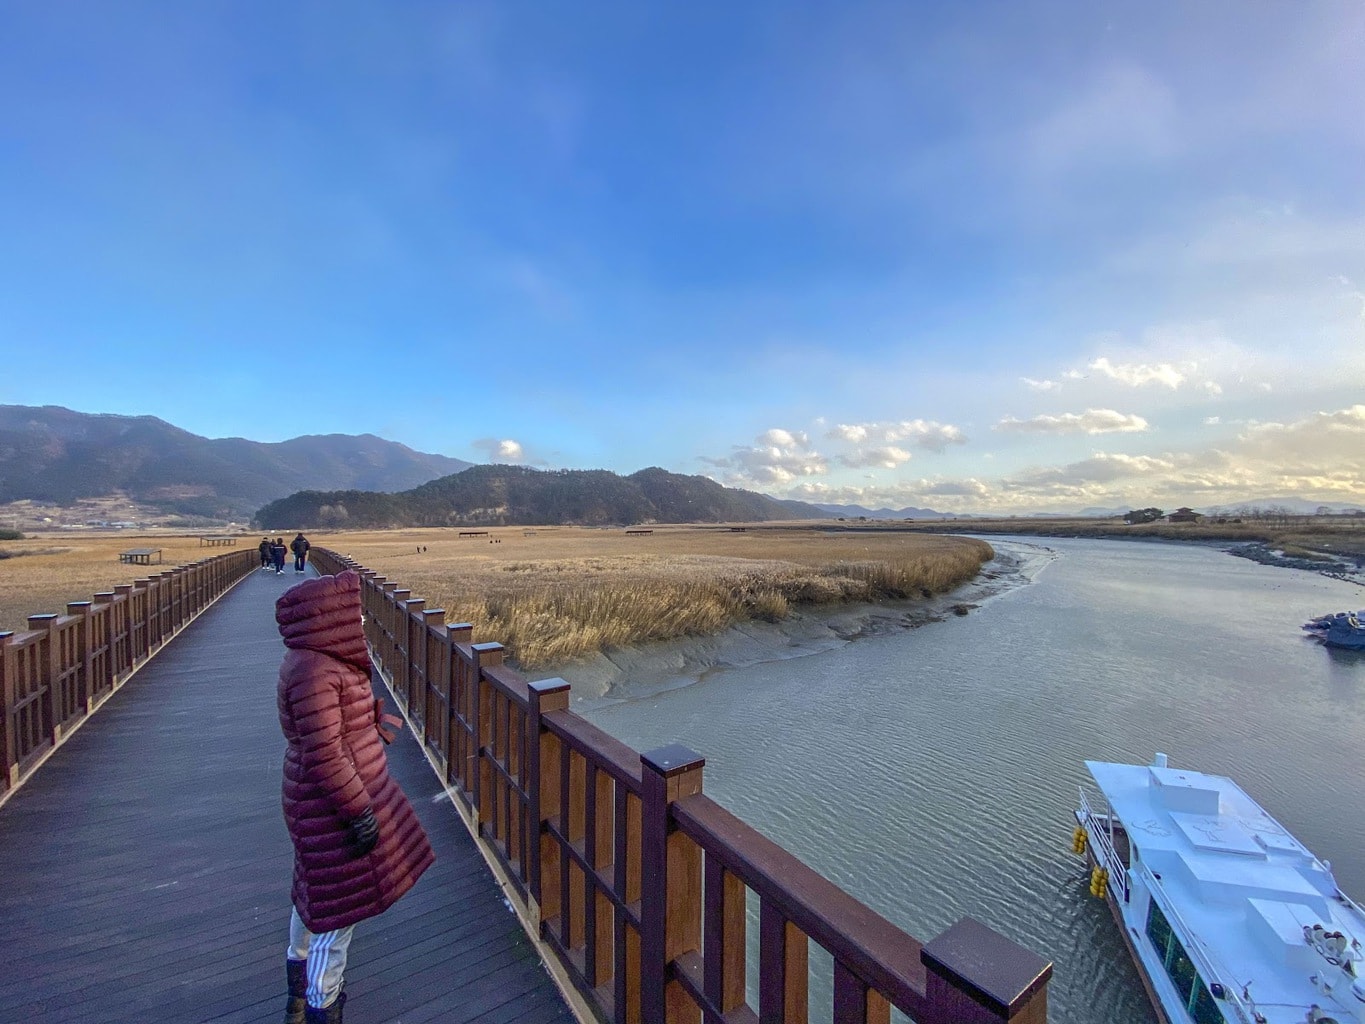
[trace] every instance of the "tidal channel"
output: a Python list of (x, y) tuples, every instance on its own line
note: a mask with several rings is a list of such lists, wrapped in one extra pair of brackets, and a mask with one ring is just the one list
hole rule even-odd
[(1365, 588), (1312, 573), (1264, 566), (1211, 547), (1178, 544), (1048, 539), (1040, 544), (989, 536), (1019, 580), (964, 616), (838, 644), (818, 653), (711, 670), (685, 685), (616, 688), (612, 702), (583, 701), (576, 710), (639, 751), (680, 742), (704, 755), (706, 793), (892, 921), (926, 941), (968, 914), (1055, 962), (1049, 1017), (1054, 1024), (1110, 1024), (1156, 1020), (1108, 910), (1088, 893), (1084, 863), (1069, 851), (1078, 784), (1088, 780), (1084, 759), (1148, 763), (1159, 750), (1176, 766), (1229, 775), (1321, 858), (1330, 860), (1343, 891), (1365, 900), (1365, 755), (1365, 655), (1323, 649), (1298, 628), (1310, 616), (1365, 605)]

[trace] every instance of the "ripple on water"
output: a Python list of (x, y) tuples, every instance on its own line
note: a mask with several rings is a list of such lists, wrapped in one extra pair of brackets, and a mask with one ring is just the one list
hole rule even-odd
[(1297, 625), (1315, 610), (1349, 605), (1347, 587), (1306, 573), (1264, 567), (1203, 547), (1074, 541), (1054, 544), (1062, 554), (1032, 585), (995, 598), (976, 613), (904, 633), (865, 639), (813, 657), (713, 672), (703, 683), (589, 715), (598, 725), (639, 749), (681, 741), (706, 755), (706, 792), (893, 922), (926, 940), (968, 913), (1055, 962), (1049, 1000), (1053, 1024), (1146, 1024), (1156, 1019), (1106, 904), (1089, 897), (1084, 864), (1070, 852), (1071, 813), (1087, 759), (1145, 762), (1160, 749), (1176, 764), (1231, 775), (1318, 855), (1333, 859), (1343, 890), (1365, 896), (1365, 816), (1344, 812), (1365, 769), (1358, 738), (1365, 726), (1365, 659), (1348, 665), (1301, 641)]

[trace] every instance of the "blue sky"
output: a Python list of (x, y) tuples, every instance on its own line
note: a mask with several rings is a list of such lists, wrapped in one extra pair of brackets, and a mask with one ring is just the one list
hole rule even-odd
[(275, 441), (307, 433), (369, 433), (468, 460), (630, 472), (651, 465), (803, 500), (1009, 512), (1152, 504), (1202, 506), (1289, 494), (1331, 503), (1365, 503), (1365, 8), (1357, 2), (959, 3), (53, 3), (7, 4), (0, 20), (0, 402), (158, 416), (197, 434)]

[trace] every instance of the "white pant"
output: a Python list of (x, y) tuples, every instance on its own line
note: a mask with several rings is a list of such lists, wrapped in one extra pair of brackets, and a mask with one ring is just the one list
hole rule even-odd
[(307, 960), (307, 1003), (314, 1008), (323, 1008), (331, 1005), (341, 991), (349, 946), (353, 935), (354, 925), (323, 933), (312, 933), (305, 926), (296, 909), (291, 909), (289, 947), (287, 953), (289, 960)]

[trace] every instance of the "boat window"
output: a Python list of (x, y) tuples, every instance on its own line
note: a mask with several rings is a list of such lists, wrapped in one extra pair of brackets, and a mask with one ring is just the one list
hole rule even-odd
[(1209, 992), (1201, 978), (1196, 984), (1194, 996), (1190, 1009), (1191, 1016), (1195, 1024), (1225, 1024), (1225, 1019), (1216, 1002)]
[(1170, 958), (1167, 966), (1167, 970), (1172, 982), (1184, 1002), (1189, 1005), (1194, 985), (1198, 978), (1196, 970), (1191, 960), (1177, 938), (1173, 937)]
[(1150, 901), (1146, 929), (1147, 934), (1164, 965), (1166, 964), (1172, 932), (1170, 925), (1154, 899)]
[(1154, 899), (1149, 904), (1146, 931), (1172, 983), (1194, 1018), (1197, 1024), (1221, 1024), (1223, 1017), (1199, 976), (1193, 963)]

